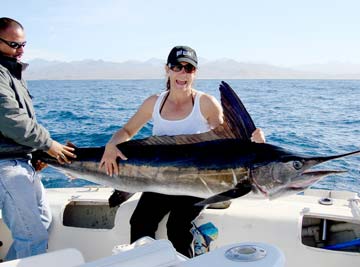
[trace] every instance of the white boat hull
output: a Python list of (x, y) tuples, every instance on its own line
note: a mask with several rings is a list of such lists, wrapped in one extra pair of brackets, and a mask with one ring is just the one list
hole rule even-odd
[[(218, 238), (211, 243), (211, 250), (235, 243), (244, 242), (258, 242), (270, 244), (279, 248), (285, 254), (286, 266), (297, 267), (325, 266), (330, 267), (346, 266), (351, 267), (360, 266), (360, 246), (350, 251), (334, 251), (321, 248), (326, 242), (340, 243), (352, 239), (360, 238), (360, 218), (348, 200), (356, 197), (356, 193), (342, 192), (331, 192), (333, 205), (323, 205), (319, 203), (320, 198), (329, 196), (329, 191), (323, 190), (309, 190), (303, 195), (295, 195), (272, 200), (257, 199), (250, 195), (234, 200), (228, 209), (206, 209), (196, 221), (197, 226), (210, 222), (218, 228)], [(135, 207), (140, 194), (136, 194), (118, 208), (112, 209), (108, 208), (107, 201), (113, 190), (107, 188), (60, 188), (47, 190), (53, 215), (53, 222), (50, 230), (49, 251), (54, 251), (70, 247), (75, 248), (81, 252), (86, 262), (94, 261), (100, 258), (110, 256), (115, 246), (129, 243), (129, 219)], [(11, 243), (11, 235), (1, 220), (0, 226), (1, 240), (3, 244), (0, 248), (0, 259), (4, 257)], [(159, 225), (157, 238), (166, 239), (166, 217)], [(325, 231), (322, 229), (325, 224)]]

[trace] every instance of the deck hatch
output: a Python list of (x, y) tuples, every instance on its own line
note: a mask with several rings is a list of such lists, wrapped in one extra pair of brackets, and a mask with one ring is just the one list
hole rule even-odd
[(68, 204), (67, 204), (63, 214), (63, 225), (65, 226), (82, 228), (99, 229), (112, 229), (115, 224), (115, 218), (118, 207), (110, 208), (107, 202), (87, 201), (72, 201)]

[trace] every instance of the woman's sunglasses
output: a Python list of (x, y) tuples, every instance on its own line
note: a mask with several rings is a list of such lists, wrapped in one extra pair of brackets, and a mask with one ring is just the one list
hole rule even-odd
[(20, 47), (24, 47), (26, 44), (26, 40), (25, 42), (21, 42), (20, 44), (20, 42), (8, 41), (1, 38), (0, 39), (0, 40), (6, 44), (10, 47), (14, 49), (19, 49)]
[(187, 73), (191, 73), (195, 72), (196, 68), (196, 67), (192, 66), (194, 65), (188, 64), (184, 65), (180, 64), (172, 65), (174, 64), (169, 64), (169, 68), (173, 71), (176, 72), (180, 72), (184, 67), (185, 72)]

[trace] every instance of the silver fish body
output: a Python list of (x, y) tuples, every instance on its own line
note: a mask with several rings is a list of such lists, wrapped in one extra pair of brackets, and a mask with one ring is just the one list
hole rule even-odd
[[(294, 192), (303, 190), (313, 183), (325, 176), (340, 171), (309, 171), (310, 168), (325, 161), (357, 153), (360, 151), (335, 156), (315, 157), (298, 155), (282, 148), (268, 144), (260, 144), (234, 139), (223, 139), (187, 144), (168, 144), (169, 139), (177, 137), (166, 137), (153, 137), (146, 139), (129, 141), (118, 146), (121, 151), (129, 158), (125, 161), (118, 161), (120, 175), (109, 177), (103, 169), (99, 170), (98, 165), (105, 148), (78, 148), (75, 152), (78, 157), (72, 164), (61, 165), (55, 160), (43, 155), (42, 160), (73, 177), (86, 179), (93, 182), (129, 192), (148, 191), (174, 195), (189, 195), (203, 198), (207, 198), (230, 190), (233, 195), (233, 188), (241, 189), (242, 185), (251, 185), (252, 192), (260, 192), (271, 199), (288, 191)], [(163, 144), (163, 139), (167, 139), (167, 144)], [(158, 138), (158, 143), (154, 142)]]

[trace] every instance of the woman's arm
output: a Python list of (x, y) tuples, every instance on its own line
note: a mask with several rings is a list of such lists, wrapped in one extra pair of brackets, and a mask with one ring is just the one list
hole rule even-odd
[(158, 96), (154, 95), (145, 100), (137, 111), (124, 126), (115, 133), (114, 134), (106, 145), (104, 153), (99, 165), (99, 169), (104, 167), (108, 175), (112, 176), (113, 174), (118, 175), (119, 171), (118, 166), (116, 160), (119, 156), (122, 160), (126, 160), (127, 158), (117, 147), (118, 144), (122, 143), (131, 139), (147, 122), (151, 119), (153, 110), (156, 100)]
[(203, 115), (212, 129), (216, 128), (218, 126), (223, 123), (223, 112), (222, 108), (220, 104), (216, 99), (216, 98), (212, 96), (207, 94), (202, 94), (200, 100), (200, 109)]

